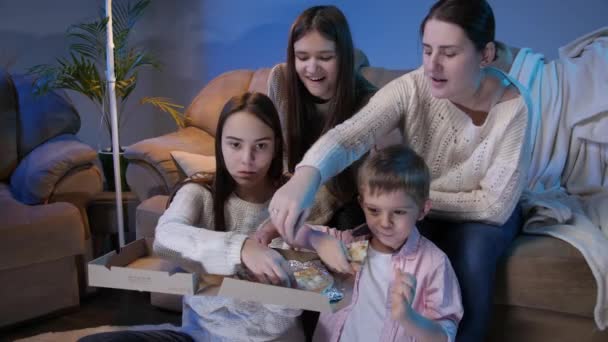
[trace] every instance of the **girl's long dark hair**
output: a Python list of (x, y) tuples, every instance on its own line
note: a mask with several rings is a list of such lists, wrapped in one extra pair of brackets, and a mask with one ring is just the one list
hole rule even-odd
[[(215, 176), (205, 175), (201, 175), (189, 178), (180, 184), (180, 187), (187, 183), (192, 182), (200, 184), (208, 188), (213, 193), (213, 209), (215, 230), (220, 231), (226, 231), (226, 223), (224, 207), (227, 200), (231, 193), (235, 191), (236, 183), (228, 171), (223, 156), (221, 147), (224, 126), (228, 118), (232, 115), (238, 112), (246, 112), (252, 114), (272, 129), (274, 136), (274, 155), (267, 175), (273, 182), (278, 187), (284, 183), (282, 158), (283, 154), (283, 144), (281, 128), (279, 117), (276, 109), (272, 101), (266, 95), (256, 92), (252, 93), (248, 92), (241, 95), (232, 97), (224, 106), (218, 120), (215, 141), (216, 171)], [(174, 195), (179, 188), (173, 191)]]
[[(348, 23), (342, 12), (336, 6), (315, 6), (306, 10), (296, 19), (291, 28), (287, 50), (287, 69), (286, 78), (288, 85), (287, 110), (287, 150), (288, 168), (291, 173), (303, 157), (305, 153), (321, 135), (352, 116), (355, 112), (367, 102), (376, 88), (354, 71), (354, 50), (352, 38)], [(306, 34), (316, 31), (325, 38), (335, 43), (338, 66), (338, 70), (335, 94), (330, 103), (329, 117), (325, 117), (316, 110), (313, 96), (308, 91), (298, 76), (295, 67), (295, 59), (294, 44)], [(355, 190), (354, 172), (348, 168), (328, 183), (330, 190), (339, 198), (345, 201), (352, 199)]]

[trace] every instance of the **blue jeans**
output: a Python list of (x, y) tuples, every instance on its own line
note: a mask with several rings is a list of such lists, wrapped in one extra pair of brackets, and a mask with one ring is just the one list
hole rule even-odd
[(427, 218), (419, 226), (420, 232), (445, 252), (449, 258), (458, 278), (461, 290), (464, 310), (464, 316), (460, 323), (456, 340), (458, 342), (482, 341), (486, 339), (493, 307), (494, 282), (497, 263), (518, 233), (522, 224), (522, 215), (520, 207), (516, 207), (510, 217), (502, 226), (498, 226), (475, 222), (452, 222)]
[(80, 342), (138, 342), (193, 342), (195, 341), (188, 335), (182, 332), (170, 330), (148, 330), (146, 331), (119, 331), (99, 333), (92, 335), (86, 336), (78, 340)]

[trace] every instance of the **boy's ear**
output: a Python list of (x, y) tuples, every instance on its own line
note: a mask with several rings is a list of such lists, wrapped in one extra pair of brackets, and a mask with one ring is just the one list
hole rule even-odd
[(429, 212), (432, 206), (432, 203), (430, 199), (426, 199), (424, 203), (417, 221), (421, 221)]

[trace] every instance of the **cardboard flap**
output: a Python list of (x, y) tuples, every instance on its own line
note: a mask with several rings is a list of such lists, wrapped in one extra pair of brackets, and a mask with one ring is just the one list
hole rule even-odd
[(148, 255), (148, 249), (146, 245), (145, 241), (140, 239), (128, 244), (120, 250), (118, 254), (114, 253), (114, 255), (109, 258), (109, 262), (105, 266), (116, 266), (123, 267), (129, 264), (134, 260)]
[[(217, 295), (244, 300), (285, 306), (285, 307), (323, 312), (334, 312), (349, 304), (352, 291), (352, 285), (336, 276), (334, 285), (344, 293), (344, 299), (335, 304), (330, 304), (329, 299), (325, 296), (319, 293), (253, 282), (215, 275), (206, 275), (200, 276), (182, 269), (175, 263), (152, 254), (152, 239), (140, 239), (125, 246), (119, 253), (111, 252), (88, 263), (88, 284), (92, 286), (183, 295), (195, 295), (212, 296)], [(315, 260), (319, 257), (314, 253), (290, 250), (278, 250), (287, 260), (297, 260), (303, 262)]]
[[(230, 278), (224, 278), (223, 282), (219, 290), (218, 295), (233, 298), (270, 304), (282, 305), (290, 308), (299, 309), (304, 309), (322, 312), (333, 311), (328, 298), (318, 293), (299, 290), (266, 284), (254, 283), (247, 281)], [(293, 300), (294, 291), (297, 291), (298, 300)]]
[(177, 266), (169, 261), (156, 256), (150, 255), (151, 250), (151, 241), (140, 239), (129, 244), (122, 248), (119, 254), (111, 252), (90, 262), (88, 266), (88, 280), (90, 286), (114, 288), (143, 291), (158, 292), (177, 294), (187, 294), (192, 295), (198, 291), (198, 275), (194, 273), (182, 272), (175, 272)]

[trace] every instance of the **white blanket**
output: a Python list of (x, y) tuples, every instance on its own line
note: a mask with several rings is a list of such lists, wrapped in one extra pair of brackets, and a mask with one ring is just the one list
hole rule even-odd
[(564, 240), (579, 250), (588, 264), (597, 282), (597, 297), (594, 315), (596, 324), (601, 331), (608, 327), (608, 118), (608, 26), (582, 37), (561, 48), (560, 59), (545, 63), (544, 56), (529, 49), (520, 49), (509, 74), (529, 89), (532, 100), (532, 114), (538, 128), (534, 134), (534, 145), (528, 187), (522, 198), (522, 205), (528, 217), (523, 230), (528, 233), (548, 235)]

